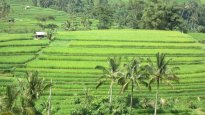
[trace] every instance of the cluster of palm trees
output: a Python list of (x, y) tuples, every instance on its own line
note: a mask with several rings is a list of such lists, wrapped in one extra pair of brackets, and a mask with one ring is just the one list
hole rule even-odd
[[(43, 113), (39, 111), (38, 111), (35, 106), (36, 102), (40, 97), (44, 91), (50, 87), (51, 87), (51, 85), (50, 83), (46, 83), (45, 80), (38, 77), (38, 72), (36, 71), (32, 72), (27, 72), (25, 78), (26, 79), (16, 79), (18, 80), (18, 84), (17, 85), (7, 86), (6, 92), (5, 94), (0, 96), (0, 114), (13, 115), (11, 114), (28, 115), (34, 115), (38, 114), (39, 115)], [(48, 109), (47, 107), (46, 109)]]
[(121, 85), (121, 90), (120, 92), (122, 93), (129, 89), (128, 87), (131, 86), (130, 93), (130, 108), (132, 112), (133, 104), (133, 99), (134, 89), (136, 88), (140, 89), (141, 85), (145, 85), (150, 91), (153, 83), (154, 85), (155, 81), (157, 86), (156, 93), (155, 111), (154, 114), (156, 115), (157, 113), (157, 104), (160, 86), (160, 83), (167, 83), (168, 85), (172, 85), (172, 81), (178, 81), (178, 77), (176, 75), (175, 70), (180, 69), (176, 67), (168, 68), (171, 59), (167, 60), (165, 59), (166, 55), (162, 53), (157, 53), (156, 56), (156, 63), (149, 58), (147, 59), (147, 63), (143, 63), (142, 64), (143, 60), (135, 58), (134, 58), (130, 61), (129, 61), (125, 64), (121, 64), (121, 58), (119, 57), (114, 57), (108, 58), (108, 62), (109, 66), (108, 67), (100, 66), (96, 66), (96, 69), (102, 70), (103, 72), (102, 76), (100, 77), (99, 82), (96, 87), (97, 88), (98, 88), (106, 82), (108, 81), (110, 82), (109, 93), (110, 113), (112, 110), (112, 99), (113, 85), (116, 84)]

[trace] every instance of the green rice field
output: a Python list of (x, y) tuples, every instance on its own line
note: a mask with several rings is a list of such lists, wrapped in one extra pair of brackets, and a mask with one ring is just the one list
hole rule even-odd
[[(60, 107), (56, 115), (68, 115), (73, 108), (74, 108), (72, 104), (74, 97), (79, 96), (82, 94), (84, 87), (90, 88), (92, 93), (98, 96), (107, 96), (109, 84), (106, 84), (96, 91), (95, 88), (98, 79), (101, 75), (101, 71), (94, 69), (97, 65), (107, 66), (107, 58), (111, 56), (121, 56), (123, 62), (127, 62), (125, 58), (131, 59), (133, 57), (145, 58), (149, 57), (155, 61), (155, 54), (158, 52), (164, 53), (173, 60), (170, 66), (176, 66), (180, 67), (180, 71), (177, 72), (180, 79), (180, 83), (174, 83), (174, 90), (167, 85), (163, 85), (160, 90), (160, 96), (167, 99), (170, 98), (188, 99), (197, 100), (197, 96), (201, 98), (201, 109), (205, 110), (205, 63), (205, 53), (204, 44), (199, 44), (196, 38), (195, 40), (192, 36), (175, 31), (138, 30), (94, 30), (92, 31), (59, 32), (58, 33), (55, 40), (50, 42), (46, 40), (33, 40), (32, 35), (18, 34), (0, 34), (0, 70), (14, 70), (17, 77), (21, 77), (24, 72), (28, 70), (35, 70), (39, 71), (41, 77), (45, 78), (48, 81), (52, 79), (54, 83), (52, 93), (52, 101), (53, 109)], [(139, 91), (135, 91), (135, 96), (140, 97), (154, 98), (156, 92), (150, 92), (144, 87)], [(4, 86), (15, 81), (11, 74), (0, 74), (7, 77), (0, 77), (0, 82), (3, 87), (0, 87), (0, 91), (2, 91)], [(180, 107), (176, 110), (181, 111), (181, 114), (187, 112), (192, 115), (194, 110), (188, 109), (183, 109)], [(152, 114), (143, 109), (135, 110), (135, 114)], [(115, 86), (113, 92), (116, 97), (118, 93), (119, 95), (120, 87)], [(49, 92), (45, 92), (41, 100), (48, 97)], [(166, 114), (172, 114), (171, 110), (167, 110)]]

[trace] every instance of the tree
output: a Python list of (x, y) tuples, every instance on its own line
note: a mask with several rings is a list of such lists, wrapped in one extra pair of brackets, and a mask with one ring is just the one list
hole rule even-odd
[(10, 11), (10, 5), (4, 0), (0, 0), (0, 18), (6, 17), (9, 13)]
[(20, 100), (22, 108), (23, 108), (22, 113), (26, 114), (27, 113), (36, 114), (40, 114), (40, 113), (35, 107), (35, 103), (46, 89), (50, 87), (50, 84), (46, 83), (44, 79), (39, 78), (39, 75), (37, 71), (32, 71), (34, 72), (27, 72), (25, 77), (26, 81), (18, 79), (20, 88)]
[(46, 16), (38, 16), (37, 15), (36, 20), (40, 22), (36, 24), (43, 30), (45, 30), (47, 28), (54, 29), (58, 27), (56, 24), (51, 24), (53, 23), (49, 24), (45, 23), (50, 20), (55, 20), (55, 17), (50, 15)]
[(32, 2), (34, 6), (38, 6), (38, 0), (32, 0)]
[(165, 2), (162, 0), (158, 0), (157, 3), (153, 2), (149, 2), (146, 7), (141, 20), (141, 28), (148, 29), (153, 29), (168, 30), (172, 30), (176, 29), (181, 28), (182, 23), (183, 25), (183, 20), (181, 16), (180, 15), (180, 10), (175, 6), (177, 5), (171, 2)]
[(52, 107), (51, 102), (52, 90), (52, 79), (50, 83), (51, 84), (50, 87), (50, 89), (48, 101), (48, 115), (51, 115), (51, 105)]
[(171, 80), (172, 81), (177, 81), (179, 80), (177, 76), (176, 75), (175, 71), (179, 69), (180, 68), (176, 67), (169, 68), (169, 64), (171, 59), (167, 60), (166, 59), (166, 55), (162, 53), (157, 53), (156, 56), (156, 66), (150, 58), (148, 58), (148, 63), (147, 67), (146, 67), (150, 76), (149, 77), (148, 87), (151, 91), (151, 85), (156, 82), (157, 86), (156, 93), (156, 97), (155, 108), (154, 115), (158, 114), (157, 113), (157, 104), (159, 92), (160, 87), (160, 83), (164, 82), (167, 83), (167, 84), (172, 86)]
[(143, 14), (144, 14), (145, 5), (145, 1), (141, 0), (129, 0), (128, 6), (127, 10), (128, 9), (127, 24), (127, 26), (131, 28), (136, 29), (140, 28), (141, 19)]
[(5, 95), (0, 97), (0, 111), (3, 112), (1, 111), (8, 113), (15, 113), (15, 107), (16, 109), (15, 104), (15, 102), (18, 97), (19, 92), (16, 87), (12, 86), (7, 86), (6, 90), (6, 94)]
[(136, 87), (140, 88), (140, 83), (143, 79), (144, 75), (143, 77), (143, 72), (141, 71), (143, 71), (142, 67), (140, 63), (140, 61), (139, 61), (135, 58), (134, 57), (131, 61), (126, 64), (125, 65), (126, 70), (125, 71), (125, 75), (119, 79), (119, 82), (122, 86), (121, 92), (123, 92), (128, 89), (129, 85), (131, 85), (130, 96), (131, 94), (130, 99), (130, 108), (132, 112), (133, 102), (133, 96), (134, 88)]
[(109, 108), (109, 99), (105, 97), (99, 96), (95, 97), (97, 96), (92, 95), (88, 89), (86, 89), (83, 94), (79, 97), (78, 97), (74, 100), (74, 104), (76, 105), (74, 109), (72, 110), (71, 115), (130, 115), (130, 112), (128, 107), (127, 106), (127, 98), (123, 96), (113, 98), (113, 103), (112, 105), (113, 111), (110, 112), (108, 108)]
[(47, 8), (52, 5), (53, 0), (39, 0), (39, 3), (41, 7)]
[(113, 11), (109, 5), (98, 5), (95, 9), (94, 14), (99, 21), (98, 26), (97, 24), (98, 29), (107, 29), (111, 28), (111, 27), (113, 23)]
[(58, 27), (59, 26), (53, 23), (46, 24), (48, 23), (45, 23), (49, 20), (55, 20), (55, 17), (53, 16), (39, 16), (35, 18), (41, 23), (36, 24), (43, 30), (46, 30), (47, 32), (47, 37), (49, 40), (53, 40), (54, 38), (54, 34), (55, 34), (57, 30), (56, 30)]
[(113, 86), (115, 82), (116, 84), (116, 81), (120, 78), (121, 74), (120, 68), (121, 58), (113, 57), (115, 58), (108, 58), (108, 65), (109, 63), (108, 67), (101, 66), (97, 66), (94, 68), (101, 70), (102, 70), (103, 74), (103, 75), (100, 77), (99, 82), (96, 87), (96, 89), (100, 87), (102, 85), (107, 81), (109, 80), (110, 82), (109, 93), (108, 91), (109, 96), (110, 110), (111, 113), (112, 109), (112, 96)]
[(83, 7), (84, 9), (84, 5), (82, 0), (81, 0), (69, 0), (67, 6), (67, 12), (68, 12), (72, 14), (74, 14), (79, 13), (84, 11)]

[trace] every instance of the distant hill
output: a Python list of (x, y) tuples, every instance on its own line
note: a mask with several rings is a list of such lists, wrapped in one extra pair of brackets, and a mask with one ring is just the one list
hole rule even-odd
[[(20, 2), (19, 0), (12, 0), (10, 6), (11, 4), (11, 10), (9, 15), (6, 19), (0, 20), (0, 30), (1, 32), (8, 29), (11, 29), (11, 31), (16, 31), (21, 33), (30, 32), (37, 30), (38, 30), (38, 26), (37, 25), (38, 21), (36, 19), (37, 16), (44, 16), (46, 15), (53, 16), (57, 19), (55, 19), (55, 24), (57, 24), (59, 26), (67, 20), (68, 16), (68, 14), (62, 11), (60, 11), (48, 8), (43, 8), (31, 6), (31, 3), (27, 2), (24, 0)], [(9, 23), (8, 19), (12, 19), (12, 18), (16, 21), (13, 23)], [(27, 10), (26, 7), (29, 6), (29, 7)], [(52, 21), (51, 22), (52, 24)]]

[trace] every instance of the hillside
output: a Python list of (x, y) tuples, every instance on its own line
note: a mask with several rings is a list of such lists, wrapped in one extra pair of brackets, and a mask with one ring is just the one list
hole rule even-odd
[[(173, 59), (173, 64), (181, 68), (178, 74), (180, 77), (180, 83), (174, 83), (174, 90), (168, 86), (164, 85), (160, 92), (160, 96), (166, 99), (171, 98), (177, 98), (181, 101), (174, 107), (178, 111), (191, 113), (195, 111), (186, 106), (182, 106), (187, 99), (196, 100), (198, 96), (203, 101), (199, 102), (199, 107), (203, 110), (205, 110), (204, 99), (205, 91), (205, 83), (203, 78), (205, 74), (205, 51), (202, 49), (203, 45), (198, 43), (191, 37), (189, 35), (178, 32), (165, 31), (133, 30), (110, 30), (108, 31), (104, 30), (102, 31), (87, 31), (65, 32), (59, 32), (55, 41), (50, 42), (47, 40), (32, 40), (31, 35), (23, 34), (16, 34), (12, 35), (6, 34), (1, 34), (0, 41), (0, 55), (1, 63), (0, 65), (1, 69), (10, 69), (15, 67), (16, 73), (17, 76), (21, 76), (23, 71), (32, 70), (36, 70), (40, 72), (40, 76), (45, 78), (48, 80), (52, 79), (54, 83), (52, 97), (52, 101), (54, 110), (58, 111), (57, 115), (69, 114), (73, 107), (72, 102), (73, 98), (82, 94), (84, 87), (90, 88), (93, 94), (106, 96), (108, 84), (102, 87), (98, 90), (95, 90), (97, 80), (101, 74), (101, 72), (94, 69), (96, 65), (102, 65), (107, 66), (106, 61), (107, 57), (112, 56), (121, 56), (130, 58), (134, 56), (145, 58), (148, 57), (154, 58), (155, 53), (160, 52), (166, 53), (169, 57)], [(146, 88), (142, 88), (140, 92), (141, 93), (135, 92), (135, 96), (142, 98), (146, 97), (149, 98), (154, 98), (154, 92), (149, 92)], [(4, 77), (0, 79), (2, 85), (10, 84), (16, 78), (8, 77)], [(114, 93), (116, 96), (119, 92), (119, 87), (115, 87)], [(136, 113), (149, 112), (139, 108)], [(47, 98), (48, 92), (43, 95)], [(166, 113), (172, 113), (169, 109)], [(60, 110), (56, 109), (60, 107)]]
[[(74, 103), (78, 103), (78, 98), (82, 98), (86, 92), (85, 89), (89, 89), (89, 93), (99, 98), (108, 96), (109, 82), (98, 89), (96, 89), (97, 82), (102, 75), (102, 71), (95, 69), (96, 66), (101, 65), (107, 67), (108, 65), (107, 59), (110, 57), (122, 57), (122, 64), (126, 63), (134, 57), (143, 59), (142, 65), (147, 63), (147, 58), (151, 58), (156, 63), (155, 54), (159, 52), (164, 53), (171, 59), (170, 67), (180, 67), (176, 74), (179, 78), (179, 82), (174, 82), (172, 87), (166, 84), (160, 85), (160, 99), (166, 99), (166, 105), (158, 110), (159, 114), (164, 115), (205, 115), (205, 51), (205, 33), (190, 33), (186, 34), (178, 31), (183, 31), (177, 27), (168, 31), (167, 25), (167, 21), (163, 22), (164, 17), (160, 17), (163, 9), (158, 5), (160, 11), (154, 16), (159, 23), (153, 23), (156, 22), (147, 20), (157, 26), (162, 20), (162, 25), (157, 28), (147, 28), (139, 29), (143, 18), (137, 19), (135, 18), (144, 14), (145, 8), (137, 9), (138, 4), (129, 4), (116, 7), (115, 14), (111, 20), (109, 11), (116, 6), (109, 7), (107, 12), (101, 12), (100, 19), (98, 19), (96, 12), (90, 10), (91, 19), (78, 12), (73, 14), (62, 11), (49, 8), (44, 8), (32, 6), (31, 0), (9, 0), (11, 7), (8, 17), (0, 19), (0, 102), (1, 100), (1, 95), (5, 93), (6, 86), (16, 84), (18, 78), (22, 78), (27, 71), (38, 71), (41, 78), (45, 78), (46, 82), (53, 81), (52, 94), (52, 112), (56, 115), (69, 115), (72, 110), (76, 107)], [(153, 101), (155, 97), (156, 84), (153, 84), (151, 93), (145, 85), (134, 91), (135, 101), (144, 101), (143, 105), (135, 105), (134, 114), (153, 114)], [(44, 24), (53, 23), (59, 26), (55, 35), (55, 40), (49, 40), (46, 38), (38, 40), (34, 38), (33, 32), (42, 30), (37, 24), (40, 22), (35, 18), (41, 16), (54, 16), (55, 20), (44, 22)], [(198, 31), (198, 27), (201, 27), (201, 31), (205, 30), (205, 26), (202, 20), (204, 15), (198, 15), (199, 17), (194, 26), (193, 32)], [(46, 102), (50, 91), (46, 90), (36, 104), (37, 109), (42, 107), (41, 102)], [(105, 19), (105, 25), (111, 23), (110, 29), (104, 30), (97, 30), (101, 19)], [(113, 93), (115, 97), (121, 97), (120, 90), (120, 86), (115, 83)], [(61, 25), (67, 21), (67, 26), (71, 27), (70, 31), (65, 31)], [(186, 16), (189, 12), (189, 8), (184, 15), (184, 20), (179, 20), (182, 22), (188, 20)], [(199, 7), (202, 9), (196, 9), (196, 13), (203, 14), (203, 7)], [(92, 26), (88, 28), (83, 28), (83, 20), (89, 25)], [(130, 86), (123, 96), (129, 96)], [(183, 3), (190, 0), (175, 0), (179, 3)], [(110, 0), (109, 3), (118, 3), (119, 0)], [(153, 12), (152, 9), (146, 9), (148, 14)], [(189, 22), (186, 22), (186, 28), (190, 27)], [(177, 12), (184, 10), (182, 6)], [(118, 28), (118, 24), (126, 24)], [(181, 27), (179, 23), (175, 22), (177, 26)], [(9, 22), (10, 19), (14, 19), (14, 22)], [(202, 25), (197, 25), (199, 20)], [(201, 3), (205, 3), (205, 0), (201, 0)], [(0, 103), (0, 115), (1, 111), (1, 101)], [(172, 15), (174, 19), (176, 15)], [(120, 17), (115, 17), (117, 14)], [(137, 15), (136, 10), (139, 11)], [(75, 30), (75, 23), (77, 25)], [(121, 0), (126, 2), (127, 0)], [(103, 11), (108, 9), (103, 9)]]
[[(25, 3), (22, 0), (22, 3), (18, 1), (18, 2), (13, 1), (11, 4), (11, 9), (8, 17), (7, 18), (7, 19), (0, 20), (0, 32), (4, 32), (6, 30), (10, 30), (11, 33), (25, 33), (27, 32), (32, 33), (32, 32), (40, 30), (38, 26), (37, 27), (37, 23), (39, 23), (36, 18), (36, 17), (43, 16), (54, 16), (56, 19), (53, 21), (49, 21), (46, 23), (56, 23), (60, 28), (62, 24), (67, 20), (68, 16), (68, 14), (62, 11), (55, 10), (47, 8), (43, 8), (31, 6), (30, 5)], [(12, 17), (15, 21), (14, 23), (8, 22), (8, 19), (12, 19)], [(30, 8), (29, 9), (25, 9), (26, 6), (30, 6)]]

